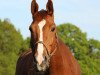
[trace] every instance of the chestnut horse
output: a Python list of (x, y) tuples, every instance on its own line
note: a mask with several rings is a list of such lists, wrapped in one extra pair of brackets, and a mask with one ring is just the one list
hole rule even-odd
[(29, 28), (31, 33), (31, 42), (30, 40), (31, 49), (30, 49), (21, 55), (18, 60), (16, 68), (16, 75), (81, 75), (81, 73), (80, 68), (78, 64), (68, 47), (58, 38), (57, 34), (57, 30), (56, 26), (54, 22), (54, 13), (53, 4), (51, 0), (48, 0), (46, 7), (46, 10), (42, 10), (38, 11), (38, 5), (36, 1), (34, 0), (33, 0), (31, 4), (31, 14), (32, 12), (33, 21)]

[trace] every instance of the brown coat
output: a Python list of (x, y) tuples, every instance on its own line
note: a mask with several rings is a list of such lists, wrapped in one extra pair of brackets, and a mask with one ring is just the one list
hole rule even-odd
[(50, 66), (49, 70), (45, 71), (44, 73), (40, 73), (40, 74), (34, 70), (35, 68), (34, 69), (33, 58), (31, 49), (26, 52), (22, 54), (18, 60), (16, 70), (16, 75), (81, 75), (80, 67), (79, 66), (77, 62), (70, 51), (68, 47), (60, 40), (58, 42), (58, 48), (54, 55), (52, 56), (50, 62)]

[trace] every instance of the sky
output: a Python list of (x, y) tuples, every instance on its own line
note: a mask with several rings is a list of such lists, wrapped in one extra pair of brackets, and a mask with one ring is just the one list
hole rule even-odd
[[(87, 33), (88, 38), (93, 38), (99, 40), (100, 40), (100, 0), (58, 0), (60, 1), (56, 0), (53, 0), (54, 8), (55, 19), (55, 23), (58, 25), (64, 23), (71, 23), (75, 25), (81, 29), (82, 31)], [(6, 18), (10, 19), (11, 23), (13, 23), (16, 28), (19, 29), (20, 29), (21, 33), (23, 36), (25, 38), (29, 36), (30, 36), (30, 34), (29, 27), (32, 21), (31, 10), (30, 11), (31, 1), (33, 0), (0, 0), (0, 19), (4, 20)], [(39, 10), (44, 9), (45, 9), (47, 1), (48, 0), (35, 0), (38, 2), (39, 6)]]

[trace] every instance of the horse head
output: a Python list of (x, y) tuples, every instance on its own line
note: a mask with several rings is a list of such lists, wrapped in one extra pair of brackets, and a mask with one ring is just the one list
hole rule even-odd
[(43, 10), (43, 9), (39, 11), (38, 10), (39, 7), (36, 1), (37, 0), (33, 0), (31, 4), (31, 14), (32, 12), (33, 21), (29, 28), (29, 29), (31, 33), (31, 42), (30, 42), (33, 53), (34, 58), (37, 66), (37, 69), (40, 71), (45, 71), (48, 67), (49, 69), (49, 64), (50, 58), (55, 52), (56, 51), (57, 39), (56, 41), (57, 37), (56, 33), (57, 31), (56, 26), (54, 20), (54, 12), (52, 0), (48, 0), (46, 7), (46, 10)]

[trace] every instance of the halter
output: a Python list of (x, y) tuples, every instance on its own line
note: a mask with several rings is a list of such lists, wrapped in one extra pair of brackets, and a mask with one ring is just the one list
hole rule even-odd
[[(57, 49), (57, 46), (55, 44), (56, 48), (52, 51), (54, 52), (50, 53), (46, 46), (43, 42), (44, 41), (38, 41), (34, 44), (35, 45), (33, 46), (35, 50), (35, 46), (39, 43), (44, 45), (43, 46), (46, 48), (44, 50), (46, 51), (46, 55), (45, 58), (46, 56), (46, 61), (45, 65), (48, 67), (49, 67), (50, 59), (55, 53)], [(34, 59), (33, 58), (34, 63), (33, 61), (33, 69), (36, 69), (37, 62), (36, 64), (35, 60), (36, 62), (34, 55), (33, 57)], [(34, 52), (33, 49), (32, 52)], [(58, 45), (58, 42), (57, 43)]]
[(50, 60), (51, 57), (53, 56), (57, 49), (57, 45), (56, 48), (52, 51), (54, 52), (50, 53), (46, 46), (43, 42), (44, 41), (37, 41), (34, 46), (35, 48), (35, 45), (39, 43), (42, 44), (44, 44), (42, 45), (46, 48), (44, 50), (46, 51), (47, 55), (46, 57)]

